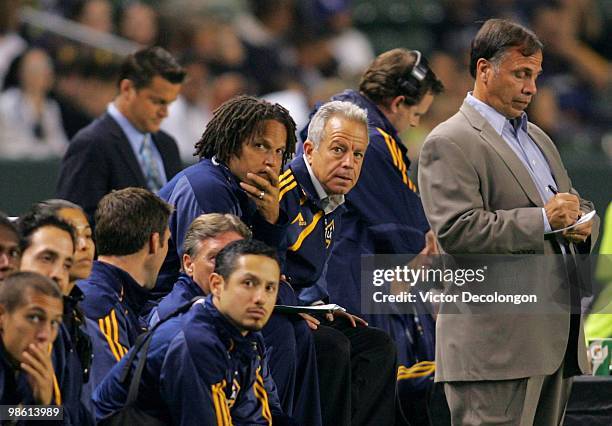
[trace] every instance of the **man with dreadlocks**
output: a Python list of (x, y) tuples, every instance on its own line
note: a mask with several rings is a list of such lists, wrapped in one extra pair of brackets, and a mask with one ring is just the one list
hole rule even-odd
[(219, 106), (194, 149), (200, 161), (182, 171), (160, 190), (159, 195), (176, 207), (170, 221), (171, 239), (168, 253), (155, 289), (157, 294), (166, 294), (177, 280), (180, 267), (181, 249), (186, 231), (194, 219), (203, 213), (229, 213), (237, 216), (253, 230), (253, 238), (263, 241), (272, 247), (278, 247), (286, 233), (287, 219), (280, 216), (278, 197), (278, 174), (295, 149), (295, 124), (288, 111), (278, 104), (273, 104), (248, 96), (238, 96)]
[[(288, 221), (286, 215), (279, 210), (279, 172), (295, 150), (295, 124), (285, 107), (249, 96), (239, 96), (224, 103), (214, 113), (195, 149), (200, 161), (182, 171), (160, 190), (159, 196), (176, 207), (169, 222), (171, 235), (168, 254), (158, 279), (156, 291), (159, 296), (168, 293), (178, 277), (184, 237), (192, 221), (200, 215), (207, 213), (229, 213), (237, 216), (252, 230), (254, 239), (260, 240), (272, 247), (280, 247), (285, 237)], [(321, 424), (317, 369), (313, 338), (307, 324), (299, 317), (275, 313), (262, 331), (269, 351), (270, 370), (277, 387), (282, 407), (286, 414), (299, 419), (301, 423), (316, 426)], [(296, 296), (288, 284), (284, 283), (279, 288), (278, 302), (285, 304), (297, 304)]]

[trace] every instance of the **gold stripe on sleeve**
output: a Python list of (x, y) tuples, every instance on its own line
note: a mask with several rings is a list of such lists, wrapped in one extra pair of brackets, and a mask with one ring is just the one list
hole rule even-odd
[(61, 393), (57, 379), (56, 375), (54, 370), (53, 375), (53, 385), (54, 395), (55, 405), (62, 405), (62, 398)]
[(396, 167), (399, 167), (398, 159), (397, 158), (395, 152), (391, 143), (392, 140), (390, 136), (380, 128), (377, 128), (377, 129), (383, 137), (387, 146), (388, 149), (392, 157), (393, 163)]
[(292, 170), (289, 168), (279, 176), (279, 182), (280, 182), (284, 179), (291, 174)]
[(111, 331), (110, 322), (110, 318), (111, 317), (107, 316), (98, 320), (98, 324), (101, 332), (105, 337), (112, 353), (116, 360), (117, 361), (121, 360), (121, 356), (113, 341)]
[(254, 385), (254, 391), (256, 398), (260, 401), (262, 408), (262, 416), (267, 420), (269, 425), (272, 426), (272, 417), (270, 409), (269, 404), (267, 393), (263, 384), (263, 379), (259, 372), (260, 368), (257, 369), (256, 376), (256, 381)]
[(282, 189), (279, 194), (279, 201), (281, 201), (284, 195), (289, 191), (297, 186), (297, 182), (295, 181), (294, 181)]
[(217, 422), (217, 426), (231, 426), (232, 424), (231, 417), (224, 390), (227, 381), (223, 380), (216, 384), (212, 385), (212, 389), (213, 403), (215, 411)]
[(122, 358), (127, 352), (127, 348), (120, 343), (119, 336), (119, 328), (118, 321), (116, 315), (116, 311), (113, 309), (110, 314), (111, 316), (111, 323), (113, 326), (113, 335), (114, 339), (113, 340), (116, 344), (119, 352)]

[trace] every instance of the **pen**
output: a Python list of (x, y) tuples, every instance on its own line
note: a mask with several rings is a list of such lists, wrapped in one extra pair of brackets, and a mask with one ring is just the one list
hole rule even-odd
[[(554, 194), (558, 194), (558, 191), (551, 185), (547, 185), (548, 189)], [(577, 218), (576, 221), (576, 222), (580, 220), (582, 216), (582, 213), (580, 213)]]

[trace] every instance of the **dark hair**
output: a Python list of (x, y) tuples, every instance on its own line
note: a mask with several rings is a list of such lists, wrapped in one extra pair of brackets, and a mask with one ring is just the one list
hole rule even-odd
[(515, 47), (520, 47), (521, 53), (525, 56), (529, 56), (543, 49), (543, 44), (533, 32), (519, 24), (503, 19), (489, 19), (482, 26), (472, 41), (470, 51), (470, 73), (475, 79), (477, 61), (481, 58), (492, 61), (498, 59), (509, 49)]
[(77, 239), (74, 227), (66, 221), (58, 217), (51, 211), (40, 203), (36, 203), (23, 215), (18, 219), (17, 226), (21, 235), (20, 246), (21, 254), (30, 247), (32, 235), (39, 229), (48, 226), (55, 227), (66, 232), (70, 235), (73, 245), (73, 251), (76, 250), (76, 243)]
[(27, 289), (31, 289), (33, 292), (43, 294), (63, 301), (62, 293), (57, 283), (50, 279), (40, 274), (33, 272), (25, 272), (21, 271), (10, 275), (0, 285), (0, 303), (7, 312), (12, 312), (17, 308), (24, 304), (26, 291)]
[(240, 156), (243, 142), (263, 132), (263, 123), (267, 120), (274, 120), (284, 125), (287, 132), (287, 142), (282, 161), (282, 168), (292, 156), (295, 149), (296, 139), (295, 130), (296, 126), (288, 111), (279, 104), (273, 104), (255, 97), (242, 95), (229, 100), (216, 109), (201, 138), (196, 144), (194, 155), (209, 159), (215, 156), (219, 161), (227, 163), (233, 155)]
[(131, 187), (115, 191), (104, 196), (99, 203), (95, 213), (95, 226), (96, 247), (99, 255), (114, 255), (119, 256), (133, 254), (142, 249), (149, 240), (151, 234), (158, 233), (163, 236), (168, 224), (169, 217), (172, 212), (172, 206), (168, 204), (151, 192), (142, 188)]
[(174, 84), (182, 83), (186, 75), (186, 71), (180, 65), (172, 55), (161, 47), (154, 46), (137, 52), (128, 56), (122, 64), (120, 70), (118, 84), (124, 79), (129, 79), (137, 90), (149, 85), (155, 76), (159, 76), (168, 81)]
[[(443, 84), (429, 67), (426, 58), (415, 51), (400, 48), (396, 48), (381, 54), (371, 63), (361, 78), (359, 91), (376, 104), (388, 106), (389, 102), (396, 96), (406, 96), (406, 105), (417, 105), (428, 92), (436, 95), (442, 92), (444, 88)], [(416, 61), (420, 57), (418, 69), (424, 75), (420, 80), (415, 77), (413, 71)]]
[(80, 211), (83, 213), (87, 221), (89, 222), (89, 219), (85, 213), (82, 207), (72, 202), (62, 199), (50, 199), (39, 202), (33, 206), (40, 212), (44, 214), (56, 216), (63, 220), (59, 215), (59, 211), (63, 209), (72, 209)]
[(14, 233), (17, 239), (19, 240), (21, 239), (19, 230), (18, 229), (15, 223), (9, 219), (9, 218), (4, 212), (0, 211), (0, 227), (3, 227)]
[(280, 266), (276, 250), (270, 247), (264, 243), (257, 240), (248, 239), (244, 240), (238, 240), (231, 243), (226, 246), (219, 252), (215, 258), (215, 272), (220, 275), (226, 280), (229, 279), (230, 275), (235, 271), (237, 258), (247, 255), (258, 255), (267, 257), (275, 261)]
[[(89, 224), (89, 219), (83, 208), (77, 204), (63, 199), (48, 199), (35, 204), (33, 208), (35, 208), (42, 214), (55, 216), (62, 220), (64, 220), (59, 214), (59, 210), (66, 209), (77, 210), (83, 213), (83, 215)], [(75, 234), (78, 238), (77, 231), (75, 228)], [(68, 221), (65, 222), (69, 223)]]

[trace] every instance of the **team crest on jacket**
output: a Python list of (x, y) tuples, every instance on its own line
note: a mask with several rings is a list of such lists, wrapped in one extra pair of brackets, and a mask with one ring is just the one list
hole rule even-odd
[(325, 229), (325, 244), (328, 249), (332, 241), (332, 236), (334, 231), (335, 225), (335, 223), (333, 219), (330, 223), (326, 224)]

